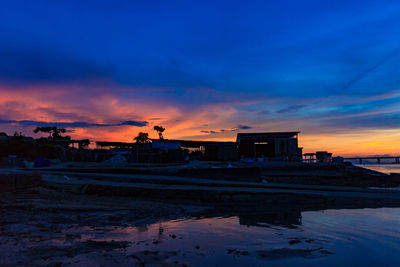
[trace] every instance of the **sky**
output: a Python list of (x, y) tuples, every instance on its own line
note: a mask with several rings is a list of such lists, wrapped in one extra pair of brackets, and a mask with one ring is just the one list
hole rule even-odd
[(246, 1), (74, 1), (22, 1), (3, 1), (0, 13), (0, 131), (11, 134), (15, 131), (31, 136), (37, 136), (32, 131), (35, 127), (53, 125), (67, 128), (69, 136), (94, 140), (130, 141), (141, 131), (155, 138), (154, 124), (166, 127), (165, 137), (193, 140), (235, 140), (238, 132), (300, 131), (299, 141), (305, 152), (328, 150), (337, 155), (400, 155), (400, 1), (345, 0), (325, 1), (316, 0)]

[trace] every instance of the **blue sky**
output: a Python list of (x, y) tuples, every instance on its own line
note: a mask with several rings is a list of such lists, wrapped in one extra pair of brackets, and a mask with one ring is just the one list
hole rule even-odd
[[(400, 38), (400, 1), (294, 1), (275, 1), (10, 1), (2, 4), (0, 11), (0, 92), (9, 97), (0, 104), (9, 113), (0, 112), (0, 127), (30, 127), (20, 121), (35, 121), (39, 123), (66, 122), (110, 125), (115, 132), (122, 121), (149, 121), (157, 115), (159, 123), (169, 126), (172, 137), (201, 138), (233, 138), (237, 131), (220, 131), (227, 129), (238, 129), (238, 125), (248, 126), (247, 131), (287, 130), (294, 127), (306, 135), (336, 133), (345, 135), (352, 131), (367, 132), (399, 130)], [(103, 115), (93, 103), (96, 97), (118, 102), (118, 106), (131, 107), (131, 111), (109, 111), (116, 116)], [(26, 93), (36, 105), (29, 114), (39, 114), (39, 118), (21, 114), (19, 107), (29, 100), (16, 97), (10, 92)], [(64, 96), (45, 99), (42, 94), (50, 90)], [(194, 128), (188, 121), (195, 116), (202, 124)], [(65, 116), (57, 116), (57, 107), (62, 107)], [(44, 107), (53, 110), (43, 114)], [(393, 134), (392, 139), (397, 142), (399, 137)], [(81, 133), (91, 137), (89, 132)]]

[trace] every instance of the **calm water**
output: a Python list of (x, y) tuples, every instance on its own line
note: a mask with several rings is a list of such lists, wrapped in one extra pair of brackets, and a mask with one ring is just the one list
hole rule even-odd
[(276, 217), (267, 215), (260, 217), (240, 217), (187, 219), (171, 221), (165, 221), (143, 227), (132, 227), (118, 228), (93, 236), (89, 233), (86, 237), (95, 240), (102, 240), (131, 241), (134, 245), (127, 248), (127, 253), (140, 253), (144, 251), (157, 251), (167, 256), (167, 263), (176, 261), (196, 266), (286, 266), (365, 266), (400, 266), (400, 208), (380, 208), (372, 209), (310, 211), (289, 214)]
[(392, 173), (400, 173), (400, 164), (366, 164), (358, 165), (360, 164), (356, 164), (354, 165), (358, 166), (374, 170), (385, 173), (389, 174)]

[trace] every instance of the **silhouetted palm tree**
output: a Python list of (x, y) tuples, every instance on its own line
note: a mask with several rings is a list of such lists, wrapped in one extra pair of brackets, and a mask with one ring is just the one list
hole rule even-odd
[(163, 133), (165, 130), (166, 129), (162, 126), (154, 126), (154, 130), (157, 131), (160, 140), (164, 139), (163, 137)]

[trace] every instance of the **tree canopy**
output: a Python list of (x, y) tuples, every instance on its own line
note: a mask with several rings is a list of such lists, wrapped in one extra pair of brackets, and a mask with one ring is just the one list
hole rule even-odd
[(66, 132), (66, 129), (64, 128), (58, 128), (54, 126), (52, 127), (36, 127), (38, 128), (34, 129), (34, 133), (42, 132), (44, 133), (48, 133), (49, 135), (48, 139), (49, 138), (54, 139), (70, 139), (70, 137), (68, 136), (62, 136), (61, 134)]
[(166, 129), (162, 126), (154, 126), (154, 130), (157, 131), (160, 140), (164, 139), (163, 134), (163, 133), (165, 130)]
[(139, 132), (138, 135), (133, 139), (137, 142), (135, 143), (149, 143), (150, 141), (150, 139), (148, 133), (144, 132)]

